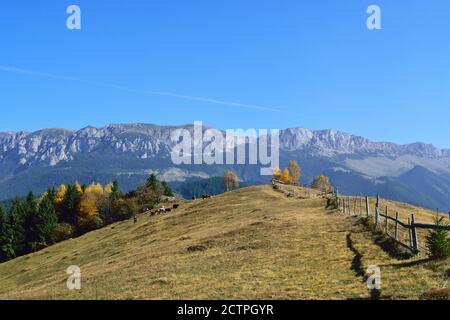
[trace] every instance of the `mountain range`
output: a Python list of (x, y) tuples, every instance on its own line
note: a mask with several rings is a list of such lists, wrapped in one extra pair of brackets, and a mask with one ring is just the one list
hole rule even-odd
[[(71, 182), (89, 183), (95, 181), (104, 183), (117, 179), (125, 191), (133, 188), (153, 172), (161, 179), (186, 189), (190, 182), (221, 176), (225, 168), (233, 169), (246, 184), (261, 184), (269, 182), (270, 177), (260, 175), (260, 165), (173, 165), (170, 154), (175, 144), (170, 138), (174, 129), (185, 129), (193, 133), (193, 126), (161, 126), (149, 124), (117, 124), (99, 128), (87, 127), (77, 131), (62, 129), (47, 129), (34, 132), (0, 132), (0, 199), (9, 199), (16, 196), (22, 196), (32, 189), (37, 195), (49, 187)], [(287, 166), (289, 160), (296, 159), (302, 168), (302, 183), (310, 183), (317, 174), (326, 174), (341, 193), (352, 194), (375, 195), (443, 211), (450, 210), (450, 150), (436, 148), (431, 144), (417, 143), (402, 145), (386, 142), (374, 142), (365, 138), (334, 130), (311, 131), (303, 128), (293, 128), (280, 131), (280, 166)]]

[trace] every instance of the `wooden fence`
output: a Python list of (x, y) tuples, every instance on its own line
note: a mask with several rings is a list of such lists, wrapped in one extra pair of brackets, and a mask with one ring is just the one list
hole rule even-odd
[(416, 254), (420, 253), (423, 242), (419, 241), (419, 234), (423, 235), (423, 231), (430, 230), (445, 230), (450, 231), (450, 226), (440, 226), (433, 224), (418, 223), (414, 214), (411, 214), (407, 222), (400, 221), (399, 212), (395, 212), (395, 216), (389, 214), (389, 207), (385, 206), (383, 209), (381, 206), (380, 196), (376, 198), (376, 203), (371, 207), (369, 197), (357, 197), (341, 196), (336, 192), (338, 207), (340, 211), (349, 216), (369, 217), (373, 217), (376, 228), (385, 232), (387, 236), (393, 239), (401, 245)]

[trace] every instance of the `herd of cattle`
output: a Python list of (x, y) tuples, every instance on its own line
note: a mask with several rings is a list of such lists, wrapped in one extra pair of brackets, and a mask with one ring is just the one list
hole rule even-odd
[[(179, 208), (181, 204), (175, 203), (174, 203), (177, 199), (174, 197), (168, 197), (164, 199), (163, 199), (166, 204), (166, 205), (160, 205), (157, 209), (151, 210), (147, 208), (142, 209), (142, 213), (147, 213), (151, 215), (152, 216), (154, 216), (170, 212)], [(206, 193), (201, 196), (202, 200), (208, 199), (212, 197)], [(192, 200), (197, 200), (197, 198), (193, 196)], [(170, 205), (167, 205), (167, 202), (168, 203), (173, 203)], [(136, 218), (135, 216), (135, 221), (137, 221)]]

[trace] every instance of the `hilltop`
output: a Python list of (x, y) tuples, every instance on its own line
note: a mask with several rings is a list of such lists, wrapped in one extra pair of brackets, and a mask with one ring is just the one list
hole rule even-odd
[[(87, 234), (79, 238), (59, 243), (42, 251), (15, 259), (0, 265), (0, 299), (367, 299), (372, 298), (365, 284), (365, 270), (372, 265), (380, 266), (382, 274), (381, 298), (416, 299), (424, 292), (444, 286), (449, 273), (449, 261), (438, 263), (427, 262), (415, 257), (399, 261), (373, 242), (371, 233), (353, 217), (345, 217), (336, 211), (325, 209), (327, 200), (313, 190), (298, 188), (292, 198), (267, 186), (245, 188), (208, 199), (186, 202), (177, 210), (163, 215), (153, 216), (147, 213), (139, 216), (137, 225), (130, 221), (124, 221)], [(69, 291), (66, 287), (66, 268), (76, 264), (82, 269), (82, 291)], [(430, 218), (432, 213), (416, 208), (417, 217)]]

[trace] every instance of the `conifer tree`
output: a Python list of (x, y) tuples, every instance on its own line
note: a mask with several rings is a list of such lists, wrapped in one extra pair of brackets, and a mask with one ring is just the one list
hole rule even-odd
[(147, 181), (147, 187), (154, 191), (158, 190), (159, 182), (157, 179), (156, 175), (153, 173), (151, 173), (150, 176)]
[(15, 255), (19, 256), (25, 253), (25, 231), (24, 224), (27, 210), (24, 201), (18, 198), (16, 198), (13, 202), (10, 210), (8, 218), (9, 222), (9, 226), (11, 227), (12, 239), (12, 247)]
[(28, 211), (25, 220), (25, 238), (27, 251), (35, 251), (37, 248), (45, 246), (52, 242), (52, 234), (57, 222), (57, 218), (53, 203), (49, 197), (44, 197), (40, 205), (38, 207), (31, 193), (27, 199), (27, 207)]
[(13, 234), (7, 218), (3, 208), (0, 204), (0, 262), (4, 262), (11, 259), (15, 257), (15, 254), (13, 246)]
[(80, 189), (75, 185), (68, 185), (61, 207), (61, 222), (70, 224), (75, 227), (77, 223), (77, 218), (82, 194)]
[(168, 197), (174, 197), (174, 193), (173, 192), (166, 181), (163, 181), (162, 184), (162, 186), (164, 190), (164, 195)]
[[(431, 258), (440, 260), (447, 259), (450, 255), (450, 238), (446, 230), (431, 230), (426, 238), (426, 246), (428, 250), (429, 254)], [(445, 219), (444, 217), (439, 217), (438, 215), (434, 218), (436, 226), (446, 226)]]

